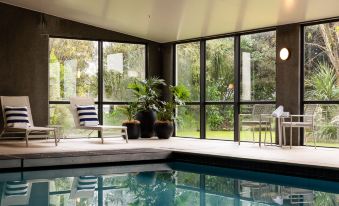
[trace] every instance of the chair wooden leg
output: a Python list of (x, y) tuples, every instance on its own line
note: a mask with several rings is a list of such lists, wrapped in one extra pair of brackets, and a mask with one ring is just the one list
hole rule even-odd
[(57, 145), (57, 141), (58, 143), (57, 137), (57, 133), (55, 128), (53, 132), (54, 133), (55, 145), (56, 147)]
[(259, 147), (261, 147), (261, 130), (262, 132), (261, 122), (259, 125)]
[(267, 135), (268, 130), (268, 126), (269, 125), (265, 124), (265, 134), (264, 141), (264, 145), (266, 145)]
[(271, 122), (269, 126), (270, 134), (270, 138), (271, 146), (273, 144), (272, 139), (272, 129)]
[(239, 119), (238, 123), (239, 127), (238, 134), (239, 134), (238, 141), (238, 145), (240, 145), (241, 129), (241, 125), (240, 116)]
[(254, 144), (255, 142), (255, 136), (254, 131), (255, 133), (255, 127), (251, 127), (252, 133), (252, 140)]
[(282, 131), (283, 135), (282, 133), (283, 137), (283, 140), (282, 144), (283, 146), (286, 145), (286, 131), (284, 130), (286, 130), (285, 126), (282, 126)]
[(26, 148), (27, 146), (28, 148), (28, 138), (30, 131), (27, 130), (25, 133)]
[(104, 143), (104, 139), (102, 130), (97, 131), (99, 132), (99, 136), (101, 137), (102, 145)]
[(125, 138), (127, 144), (128, 142), (128, 136), (127, 129), (124, 129), (125, 133), (124, 131), (125, 135)]
[(312, 135), (314, 142), (314, 146), (316, 150), (316, 136), (314, 134), (314, 129), (312, 129)]
[(293, 127), (291, 125), (290, 130), (290, 150), (292, 147), (292, 129)]

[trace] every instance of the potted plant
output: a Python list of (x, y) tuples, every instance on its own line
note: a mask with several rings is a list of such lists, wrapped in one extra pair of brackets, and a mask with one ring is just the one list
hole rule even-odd
[(130, 139), (138, 139), (140, 135), (140, 121), (136, 120), (135, 118), (136, 114), (138, 111), (137, 103), (136, 102), (132, 102), (127, 106), (122, 109), (123, 113), (127, 116), (128, 120), (124, 121), (122, 125), (127, 127), (127, 132), (129, 140)]
[(164, 102), (163, 101), (159, 107), (157, 114), (157, 119), (154, 126), (156, 134), (159, 139), (167, 139), (171, 137), (173, 133), (174, 129), (174, 125), (173, 121), (175, 120), (175, 116), (174, 114), (176, 105), (185, 105), (185, 101), (189, 100), (190, 94), (190, 93), (186, 87), (182, 85), (177, 85), (179, 86), (170, 86), (170, 88), (169, 89), (172, 97), (171, 101)]
[(140, 130), (142, 138), (149, 138), (154, 136), (154, 123), (156, 119), (156, 113), (159, 109), (160, 102), (160, 86), (166, 86), (165, 80), (154, 77), (143, 81), (137, 80), (129, 84), (128, 88), (132, 90), (137, 99), (138, 105), (138, 111), (140, 111), (136, 114), (136, 118), (140, 123)]

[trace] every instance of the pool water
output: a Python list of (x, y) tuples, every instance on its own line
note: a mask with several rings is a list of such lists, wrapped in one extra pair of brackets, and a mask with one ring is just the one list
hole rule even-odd
[(0, 173), (0, 184), (1, 206), (11, 205), (54, 206), (125, 206), (150, 206), (154, 205), (161, 206), (172, 206), (176, 205), (193, 206), (197, 205), (206, 206), (212, 206), (289, 205), (302, 205), (339, 206), (339, 183), (335, 182), (284, 176), (264, 173), (222, 168), (175, 162), (174, 163), (133, 165), (69, 169), (18, 172), (14, 173)]

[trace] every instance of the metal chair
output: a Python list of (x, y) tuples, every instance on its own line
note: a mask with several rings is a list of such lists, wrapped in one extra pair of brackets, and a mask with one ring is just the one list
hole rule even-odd
[[(314, 146), (316, 149), (316, 138), (314, 134), (315, 126), (316, 126), (315, 121), (317, 109), (320, 107), (316, 104), (313, 105), (306, 105), (305, 107), (305, 111), (303, 115), (290, 115), (290, 117), (284, 119), (281, 126), (282, 126), (284, 141), (285, 145), (286, 143), (286, 128), (289, 127), (290, 129), (290, 149), (292, 146), (292, 128), (308, 128), (312, 130), (312, 137), (314, 141)], [(300, 137), (298, 134), (298, 144), (300, 141)], [(298, 121), (293, 121), (296, 117)], [(286, 119), (290, 119), (287, 122)]]
[[(268, 129), (270, 133), (271, 145), (272, 143), (272, 130), (271, 123), (272, 121), (271, 114), (274, 109), (274, 105), (268, 104), (256, 104), (254, 105), (253, 106), (252, 113), (250, 114), (239, 114), (239, 129), (240, 131), (242, 126), (247, 126), (251, 127), (253, 140), (254, 144), (255, 142), (255, 136), (254, 132), (256, 127), (259, 127), (259, 146), (261, 146), (261, 130), (263, 126), (265, 130), (265, 138), (264, 143), (266, 143), (266, 134)], [(248, 119), (244, 121), (241, 121), (241, 117), (248, 117)], [(240, 146), (240, 137), (238, 143)]]

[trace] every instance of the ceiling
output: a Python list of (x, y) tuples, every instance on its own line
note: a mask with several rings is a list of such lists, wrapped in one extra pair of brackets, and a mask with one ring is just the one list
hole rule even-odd
[(339, 0), (0, 0), (1, 2), (37, 11), (91, 25), (139, 37), (159, 42), (166, 42), (233, 32), (298, 22), (334, 17), (339, 16)]

